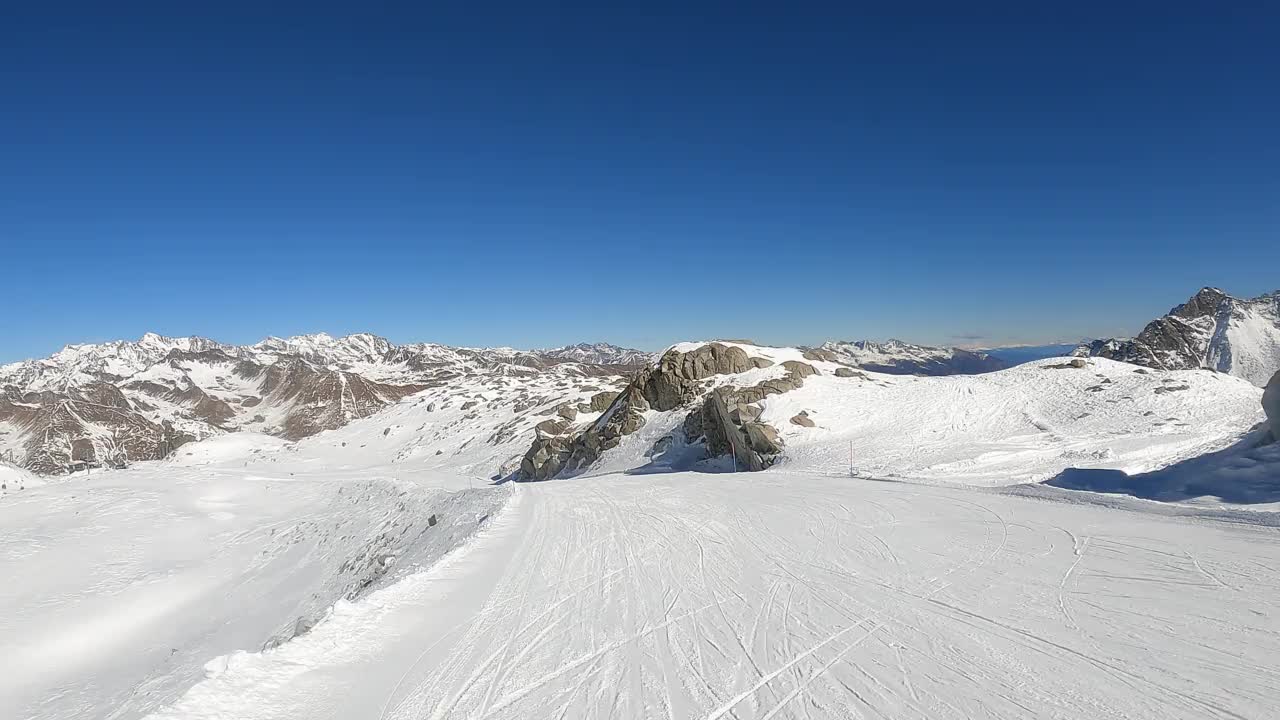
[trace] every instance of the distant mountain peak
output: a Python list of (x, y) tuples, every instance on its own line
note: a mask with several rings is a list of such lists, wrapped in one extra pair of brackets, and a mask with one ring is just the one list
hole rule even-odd
[(1250, 299), (1237, 298), (1216, 287), (1203, 287), (1186, 302), (1172, 308), (1169, 313), (1149, 323), (1138, 336), (1130, 339), (1109, 339), (1094, 341), (1089, 347), (1089, 354), (1160, 369), (1184, 369), (1207, 368), (1241, 377), (1259, 386), (1264, 385), (1280, 365), (1280, 291), (1275, 291)]
[(833, 361), (873, 371), (894, 374), (934, 375), (974, 374), (1003, 369), (1008, 366), (1005, 362), (984, 353), (956, 348), (933, 347), (914, 344), (895, 338), (880, 342), (864, 339), (855, 341), (832, 341), (822, 344), (817, 350), (829, 354)]

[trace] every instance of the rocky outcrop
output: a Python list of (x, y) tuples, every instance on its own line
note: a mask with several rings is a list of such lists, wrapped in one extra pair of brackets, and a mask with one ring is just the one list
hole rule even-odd
[(1263, 408), (1267, 418), (1273, 441), (1280, 441), (1280, 371), (1276, 371), (1267, 384), (1262, 399)]
[(783, 444), (775, 428), (758, 421), (762, 410), (756, 403), (771, 395), (788, 392), (801, 386), (805, 378), (817, 374), (817, 370), (808, 364), (796, 361), (786, 361), (782, 364), (788, 371), (784, 377), (764, 381), (748, 388), (720, 387), (708, 394), (697, 414), (697, 420), (687, 419), (684, 426), (688, 442), (697, 442), (699, 432), (705, 440), (708, 456), (733, 455), (737, 468), (754, 471), (765, 469), (774, 463), (783, 450)]
[[(733, 452), (750, 469), (763, 469), (782, 450), (776, 431), (754, 422), (759, 413), (746, 407), (768, 395), (793, 389), (817, 371), (807, 363), (786, 361), (787, 375), (747, 388), (721, 388), (708, 394), (706, 380), (718, 375), (737, 374), (772, 365), (768, 359), (750, 356), (742, 347), (713, 342), (686, 352), (672, 351), (665, 353), (654, 367), (641, 370), (591, 425), (568, 441), (558, 437), (537, 437), (521, 462), (521, 480), (543, 480), (564, 472), (580, 471), (594, 463), (604, 452), (618, 446), (624, 438), (644, 426), (644, 413), (650, 410), (669, 411), (702, 402), (686, 419), (684, 433), (691, 438), (708, 437), (708, 451), (714, 454)], [(592, 398), (593, 407), (602, 394)]]
[(620, 394), (616, 392), (603, 391), (595, 394), (591, 397), (588, 403), (588, 410), (585, 412), (597, 413), (602, 412), (608, 408)]

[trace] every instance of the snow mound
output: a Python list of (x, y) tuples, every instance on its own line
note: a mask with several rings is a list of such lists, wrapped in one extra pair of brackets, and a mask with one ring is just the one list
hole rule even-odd
[(43, 485), (44, 481), (25, 470), (6, 463), (0, 463), (0, 487), (0, 492), (9, 492)]
[(215, 464), (228, 464), (245, 462), (254, 457), (275, 452), (290, 445), (288, 441), (266, 434), (251, 432), (241, 432), (218, 436), (184, 445), (177, 449), (166, 464), (178, 467), (186, 467)]
[(1107, 469), (1069, 468), (1044, 484), (1059, 488), (1113, 494), (1124, 494), (1146, 499), (1173, 502), (1197, 499), (1218, 501), (1231, 504), (1268, 505), (1268, 509), (1280, 508), (1280, 442), (1258, 446), (1257, 442), (1265, 433), (1259, 432), (1230, 448), (1185, 460), (1160, 470), (1132, 475), (1121, 470)]

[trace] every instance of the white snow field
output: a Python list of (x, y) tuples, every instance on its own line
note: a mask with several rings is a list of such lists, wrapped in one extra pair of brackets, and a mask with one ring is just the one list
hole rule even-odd
[[(798, 390), (766, 398), (762, 418), (780, 430), (787, 447), (782, 463), (763, 473), (689, 472), (724, 468), (723, 462), (669, 463), (646, 452), (683, 414), (649, 412), (646, 424), (582, 476), (532, 484), (489, 484), (528, 445), (533, 420), (516, 419), (501, 387), (433, 388), (347, 426), (294, 443), (244, 433), (182, 447), (171, 460), (29, 486), (0, 498), (0, 592), (0, 718), (425, 720), (431, 718), (1156, 718), (1272, 718), (1280, 704), (1280, 517), (1270, 505), (1201, 497), (1174, 504), (1032, 485), (1070, 467), (1149, 471), (1230, 447), (1261, 420), (1259, 387), (1210, 371), (1159, 372), (1092, 358), (1084, 369), (1048, 360), (981, 376), (837, 378), (826, 364)], [(780, 370), (767, 367), (715, 381), (750, 385)], [(790, 349), (753, 348), (751, 353), (789, 360)], [(859, 471), (882, 479), (848, 477), (850, 441)], [(818, 424), (812, 429), (787, 422), (802, 409)]]

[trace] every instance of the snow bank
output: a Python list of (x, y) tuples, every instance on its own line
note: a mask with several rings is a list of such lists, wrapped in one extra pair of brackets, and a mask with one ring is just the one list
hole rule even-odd
[(237, 432), (214, 437), (200, 441), (189, 443), (178, 448), (167, 462), (170, 466), (181, 467), (189, 467), (202, 465), (244, 463), (257, 456), (272, 453), (288, 446), (289, 442), (280, 438), (260, 433), (248, 432)]
[(0, 483), (3, 487), (0, 491), (9, 492), (40, 486), (44, 484), (43, 480), (25, 470), (6, 463), (0, 463)]

